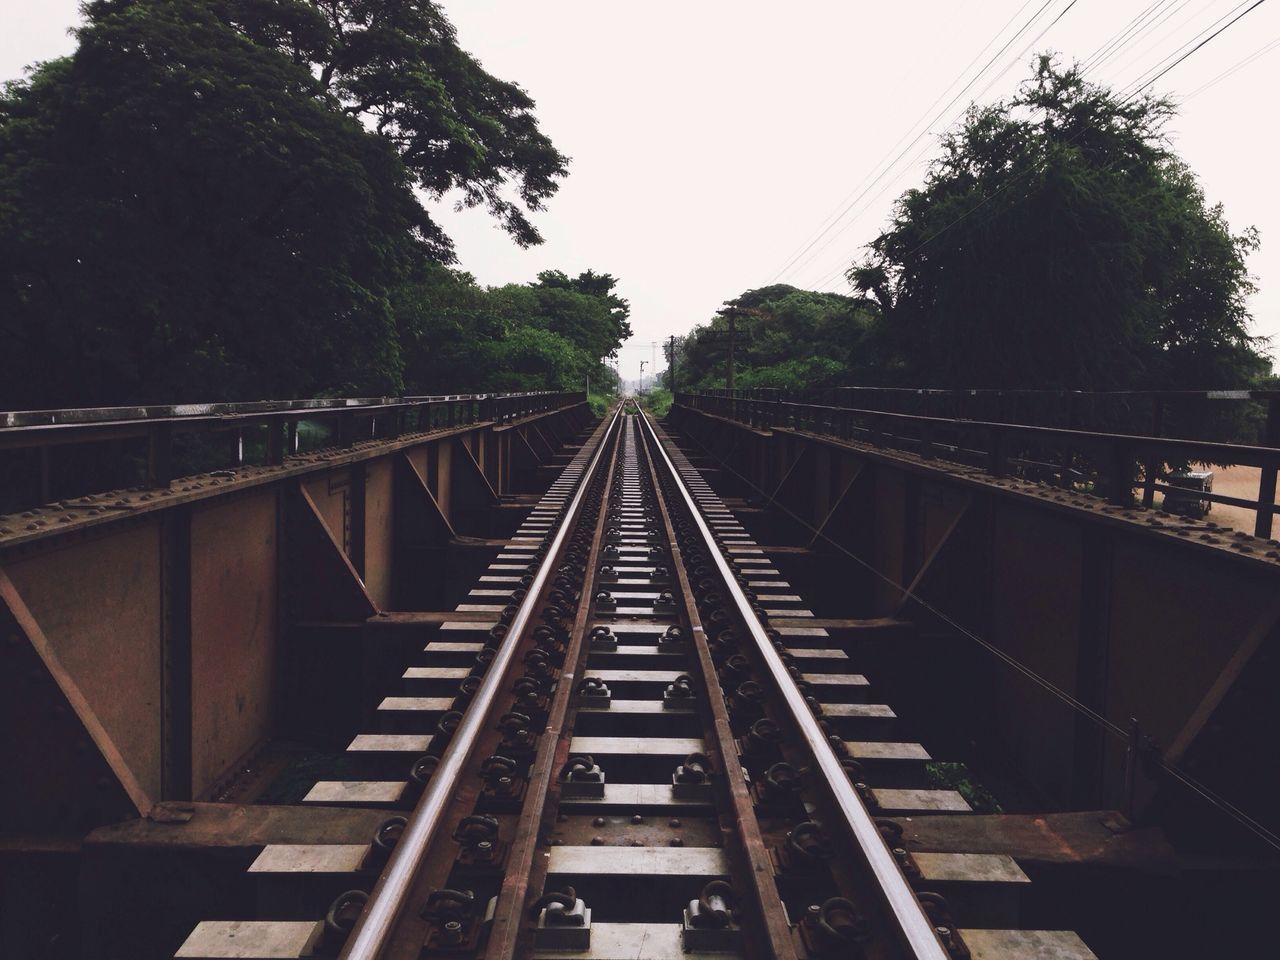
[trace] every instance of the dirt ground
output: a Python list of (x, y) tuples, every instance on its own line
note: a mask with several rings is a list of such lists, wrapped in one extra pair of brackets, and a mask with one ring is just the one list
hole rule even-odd
[[(1213, 493), (1256, 500), (1259, 490), (1260, 468), (1236, 465), (1230, 468), (1200, 467), (1214, 472)], [(1255, 512), (1249, 509), (1222, 504), (1214, 504), (1206, 518), (1222, 526), (1252, 534), (1254, 530)], [(1280, 533), (1280, 517), (1276, 517), (1274, 530)]]

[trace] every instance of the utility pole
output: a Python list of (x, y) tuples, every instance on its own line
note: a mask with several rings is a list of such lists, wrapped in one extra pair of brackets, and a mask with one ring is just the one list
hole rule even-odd
[(673, 395), (677, 390), (676, 378), (676, 348), (674, 335), (669, 336), (669, 387)]
[(726, 319), (728, 326), (728, 344), (727, 363), (726, 386), (729, 391), (734, 391), (735, 361), (736, 319), (740, 312), (739, 307), (729, 306), (721, 312)]
[(728, 344), (726, 386), (729, 391), (734, 390), (735, 378), (736, 321), (739, 316), (762, 317), (768, 317), (772, 315), (756, 308), (741, 308), (729, 302), (717, 313), (726, 318), (728, 330)]

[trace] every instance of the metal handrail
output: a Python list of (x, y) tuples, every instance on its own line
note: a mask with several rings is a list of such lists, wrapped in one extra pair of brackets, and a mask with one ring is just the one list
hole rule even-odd
[(828, 784), (849, 834), (863, 855), (887, 904), (904, 943), (918, 960), (949, 960), (949, 955), (939, 939), (934, 926), (901, 871), (879, 829), (849, 781), (848, 776), (765, 631), (717, 544), (696, 502), (664, 449), (646, 415), (640, 410), (640, 416), (696, 525), (732, 600), (758, 649), (788, 712), (813, 756), (819, 772)]
[(1104, 445), (1119, 443), (1138, 452), (1167, 451), (1205, 462), (1227, 462), (1258, 466), (1280, 465), (1280, 448), (1223, 442), (1160, 437), (1005, 422), (917, 415), (861, 408), (835, 407), (826, 405), (781, 401), (779, 407), (857, 415), (902, 423), (930, 425), (935, 427), (983, 430), (999, 430), (1008, 435), (1044, 439), (1057, 439), (1084, 445)]
[(178, 424), (274, 419), (285, 417), (359, 412), (365, 414), (394, 411), (432, 404), (539, 397), (559, 397), (586, 396), (575, 392), (540, 391), (517, 393), (479, 393), (390, 397), (255, 401), (247, 402), (123, 406), (7, 411), (0, 411), (0, 432), (36, 433), (70, 427), (119, 426), (167, 423)]
[(730, 390), (723, 388), (712, 388), (702, 391), (708, 395), (733, 396), (748, 399), (781, 394), (797, 397), (809, 395), (849, 393), (871, 395), (955, 397), (969, 396), (992, 397), (1042, 397), (1085, 398), (1092, 397), (1153, 399), (1266, 400), (1280, 398), (1280, 390), (1247, 388), (1224, 389), (1146, 390), (1142, 389), (1118, 390), (1039, 389), (894, 387), (880, 386), (839, 386), (823, 388), (750, 388)]
[[(992, 476), (1004, 476), (1017, 461), (1010, 451), (1010, 441), (1055, 447), (1094, 458), (1103, 482), (1100, 490), (1116, 505), (1129, 504), (1134, 489), (1141, 486), (1143, 506), (1153, 507), (1155, 492), (1167, 492), (1161, 466), (1167, 462), (1200, 462), (1260, 467), (1258, 498), (1254, 501), (1190, 492), (1183, 498), (1243, 506), (1255, 511), (1254, 535), (1263, 539), (1271, 536), (1278, 476), (1280, 472), (1280, 413), (1270, 418), (1266, 431), (1267, 445), (1163, 437), (1011, 422), (925, 415), (777, 399), (768, 400), (704, 393), (679, 393), (675, 403), (689, 409), (707, 412), (759, 428), (791, 428), (837, 439), (866, 441), (877, 447), (914, 448), (924, 459), (941, 458), (969, 464), (975, 456), (986, 459), (985, 468)], [(987, 438), (985, 451), (960, 443), (950, 447), (939, 438), (947, 433)], [(1067, 487), (1073, 472), (1069, 456), (1059, 466), (1044, 466), (1059, 474), (1058, 482)], [(1134, 464), (1143, 463), (1143, 480), (1134, 478)]]
[[(16, 411), (0, 413), (0, 479), (10, 486), (0, 498), (0, 512), (22, 510), (39, 504), (124, 487), (167, 488), (180, 474), (206, 472), (216, 436), (228, 436), (231, 442), (218, 467), (238, 468), (246, 463), (280, 467), (287, 456), (322, 446), (347, 448), (367, 440), (394, 440), (403, 436), (491, 423), (506, 426), (528, 417), (587, 403), (583, 392), (538, 392), (268, 401)], [(62, 469), (54, 453), (70, 448), (61, 460), (81, 465)], [(98, 471), (90, 480), (79, 471), (88, 462)], [(110, 442), (119, 446), (99, 453)]]
[(583, 499), (621, 415), (620, 405), (600, 440), (548, 550), (482, 682), (419, 801), (340, 956), (340, 960), (377, 960), (383, 953), (456, 788), (458, 779), (468, 760), (499, 691), (521, 637), (541, 599), (541, 595), (575, 519)]

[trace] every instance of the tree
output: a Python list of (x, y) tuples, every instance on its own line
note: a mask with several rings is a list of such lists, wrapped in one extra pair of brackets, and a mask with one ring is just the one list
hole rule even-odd
[(518, 326), (501, 339), (481, 343), (479, 352), (484, 364), (487, 389), (502, 391), (581, 389), (592, 363), (585, 353), (554, 332), (532, 326)]
[(484, 72), (457, 44), (452, 28), (433, 4), (394, 2), (311, 3), (300, 0), (97, 0), (87, 4), (77, 51), (0, 92), (0, 382), (0, 407), (26, 407), (399, 392), (404, 384), (401, 333), (391, 300), (430, 264), (453, 262), (453, 246), (415, 196), (415, 187), (438, 195), (459, 188), (465, 203), (486, 205), (522, 245), (539, 240), (522, 209), (535, 209), (554, 191), (565, 161), (538, 130), (527, 95)]
[(1245, 261), (1258, 242), (1253, 230), (1232, 234), (1220, 207), (1208, 207), (1194, 175), (1173, 152), (1162, 130), (1173, 109), (1167, 101), (1149, 97), (1126, 100), (1083, 80), (1078, 68), (1064, 69), (1042, 56), (1031, 81), (1009, 102), (972, 110), (961, 130), (948, 136), (923, 188), (910, 190), (899, 199), (891, 226), (871, 243), (869, 255), (849, 271), (850, 282), (880, 303), (891, 369), (901, 382), (938, 387), (1109, 389), (1236, 386), (1250, 381), (1268, 367), (1249, 326), (1245, 300), (1252, 288)]
[(411, 394), (486, 390), (581, 389), (588, 375), (594, 384), (602, 384), (612, 377), (600, 360), (615, 353), (629, 329), (617, 311), (626, 304), (612, 293), (616, 280), (588, 272), (583, 277), (608, 279), (608, 284), (553, 281), (566, 275), (555, 270), (540, 275), (538, 282), (482, 289), (470, 275), (439, 266), (426, 266), (392, 298), (405, 360), (405, 382)]
[(632, 335), (629, 323), (629, 303), (614, 292), (618, 282), (611, 274), (597, 274), (589, 270), (572, 279), (559, 270), (539, 272), (537, 285), (532, 286), (538, 297), (538, 312), (548, 329), (561, 334), (595, 358), (611, 357), (623, 341)]
[[(874, 383), (879, 379), (880, 357), (874, 322), (876, 311), (865, 301), (843, 295), (800, 290), (783, 283), (744, 292), (728, 303), (741, 310), (736, 321), (735, 362), (736, 386), (784, 388)], [(681, 389), (724, 386), (729, 333), (726, 320), (719, 315), (707, 325), (696, 327), (678, 348), (677, 375)]]
[(415, 260), (443, 257), (448, 248), (412, 194), (410, 179), (391, 147), (318, 99), (307, 71), (225, 26), (204, 4), (161, 2), (96, 8), (73, 57), (43, 65), (28, 82), (9, 85), (0, 99), (0, 265), (1, 404), (8, 407), (308, 395), (318, 392), (394, 392), (400, 385), (400, 360), (386, 292)]
[[(541, 237), (520, 206), (539, 211), (566, 173), (567, 161), (538, 128), (532, 99), (520, 87), (487, 74), (476, 59), (459, 47), (454, 27), (436, 4), (425, 0), (216, 0), (215, 5), (225, 19), (258, 43), (275, 48), (314, 74), (320, 87), (346, 115), (364, 120), (394, 147), (421, 187), (437, 198), (457, 188), (465, 206), (486, 205), (521, 247), (541, 243)], [(127, 5), (128, 0), (97, 0), (104, 5)], [(518, 199), (503, 195), (510, 185)]]

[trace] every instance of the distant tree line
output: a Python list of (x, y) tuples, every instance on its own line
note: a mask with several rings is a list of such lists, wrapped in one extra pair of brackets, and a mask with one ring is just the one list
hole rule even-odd
[[(1246, 300), (1253, 289), (1245, 258), (1259, 243), (1253, 229), (1233, 234), (1219, 206), (1208, 206), (1195, 176), (1173, 151), (1163, 130), (1174, 109), (1158, 97), (1123, 99), (1042, 56), (1029, 82), (1010, 101), (971, 110), (961, 129), (947, 135), (923, 186), (906, 192), (895, 205), (892, 221), (848, 272), (852, 295), (810, 292), (781, 284), (749, 291), (735, 298), (737, 387), (813, 387), (856, 385), (1093, 390), (1188, 389), (1248, 386), (1270, 375), (1265, 341), (1251, 335)], [(727, 321), (720, 316), (694, 329), (676, 351), (677, 379), (682, 388), (725, 386), (728, 345)]]
[(608, 274), (546, 272), (532, 283), (485, 290), (456, 268), (452, 243), (418, 198), (457, 197), (463, 206), (484, 206), (520, 246), (542, 241), (529, 217), (555, 192), (568, 163), (537, 126), (531, 99), (518, 86), (492, 77), (458, 44), (453, 28), (435, 4), (369, 0), (95, 0), (86, 4), (74, 55), (46, 63), (0, 92), (0, 408), (500, 389), (552, 389), (579, 385), (629, 334), (627, 305)]

